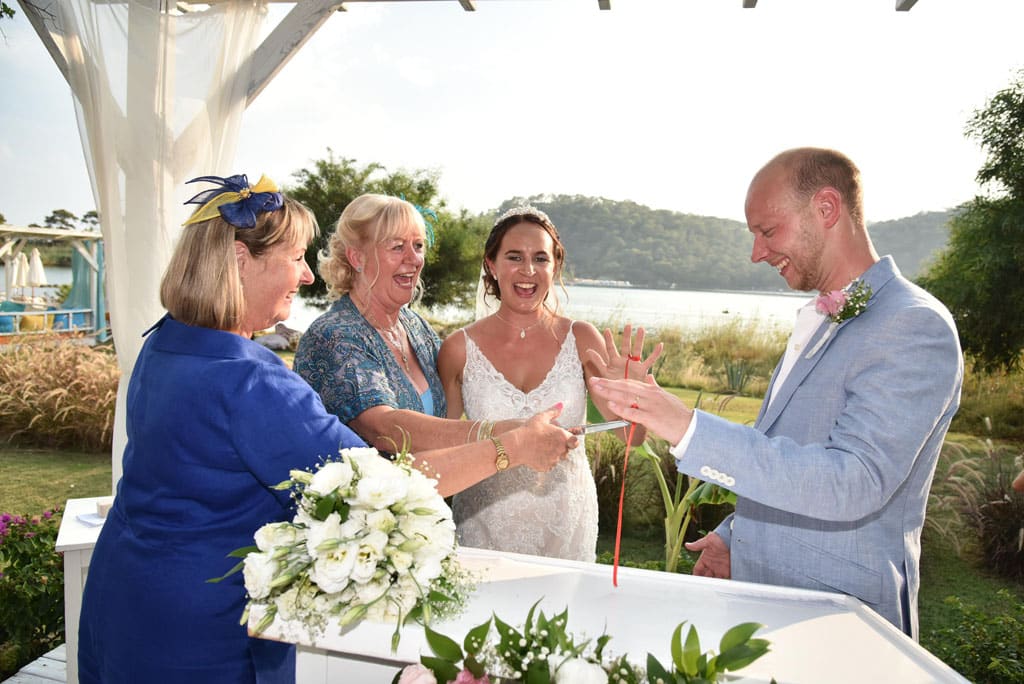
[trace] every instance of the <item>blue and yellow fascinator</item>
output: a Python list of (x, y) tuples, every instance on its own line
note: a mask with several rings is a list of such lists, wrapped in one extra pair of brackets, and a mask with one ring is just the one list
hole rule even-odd
[(184, 203), (201, 205), (183, 225), (198, 223), (220, 216), (229, 224), (237, 228), (247, 229), (255, 226), (257, 213), (279, 210), (283, 205), (283, 198), (275, 183), (263, 175), (255, 186), (250, 186), (245, 173), (224, 178), (217, 176), (205, 176), (194, 178), (186, 183), (207, 182), (220, 186), (199, 193)]

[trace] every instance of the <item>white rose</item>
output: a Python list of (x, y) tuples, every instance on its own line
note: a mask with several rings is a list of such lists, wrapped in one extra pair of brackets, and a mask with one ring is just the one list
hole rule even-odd
[(553, 682), (557, 683), (580, 684), (606, 684), (608, 680), (608, 674), (601, 666), (579, 657), (575, 657), (562, 662), (555, 672), (553, 678)]
[(254, 536), (255, 542), (260, 551), (264, 552), (268, 552), (277, 547), (285, 547), (295, 545), (299, 539), (299, 531), (291, 523), (283, 522), (278, 523), (271, 523), (263, 526), (257, 530)]
[(386, 508), (405, 498), (408, 488), (408, 480), (404, 477), (389, 477), (365, 476), (360, 478), (356, 486), (355, 504), (378, 510)]
[(311, 483), (307, 486), (309, 490), (322, 496), (330, 493), (339, 488), (343, 489), (348, 487), (351, 482), (353, 474), (353, 469), (351, 463), (334, 461), (325, 464), (313, 475)]
[(252, 599), (264, 599), (270, 594), (270, 584), (276, 574), (278, 563), (271, 559), (270, 555), (265, 553), (249, 553), (244, 560), (243, 572), (245, 588)]
[(332, 512), (324, 521), (310, 520), (306, 536), (306, 544), (307, 552), (314, 561), (325, 553), (329, 553), (331, 549), (317, 550), (324, 542), (338, 542), (342, 538), (340, 515), (336, 512)]
[(356, 558), (356, 549), (354, 544), (343, 544), (334, 550), (317, 558), (309, 570), (310, 579), (318, 585), (323, 592), (330, 593), (341, 592), (349, 583)]

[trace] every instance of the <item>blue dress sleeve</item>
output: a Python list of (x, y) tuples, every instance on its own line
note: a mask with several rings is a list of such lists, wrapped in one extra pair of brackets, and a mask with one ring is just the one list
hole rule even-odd
[[(327, 412), (316, 392), (297, 375), (282, 365), (258, 364), (246, 380), (246, 386), (239, 388), (234, 408), (230, 413), (232, 439), (240, 457), (261, 485), (271, 487), (289, 478), (289, 470), (310, 468), (328, 457), (335, 456), (341, 448), (365, 446), (364, 442), (335, 416)], [(287, 491), (275, 493), (285, 506), (290, 505)]]

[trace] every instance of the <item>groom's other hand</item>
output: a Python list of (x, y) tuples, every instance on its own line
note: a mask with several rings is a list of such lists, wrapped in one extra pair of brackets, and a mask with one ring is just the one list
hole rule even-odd
[(685, 543), (685, 547), (692, 552), (700, 552), (701, 554), (693, 569), (692, 575), (727, 579), (731, 577), (730, 563), (730, 552), (728, 547), (718, 534), (711, 532), (704, 537), (694, 542)]

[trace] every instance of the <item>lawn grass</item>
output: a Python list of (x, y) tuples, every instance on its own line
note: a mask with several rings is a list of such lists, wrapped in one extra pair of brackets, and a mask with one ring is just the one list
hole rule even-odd
[(5, 447), (0, 449), (0, 472), (4, 473), (0, 480), (0, 512), (30, 516), (39, 514), (58, 505), (63, 506), (67, 499), (111, 495), (111, 457), (109, 453), (88, 453)]

